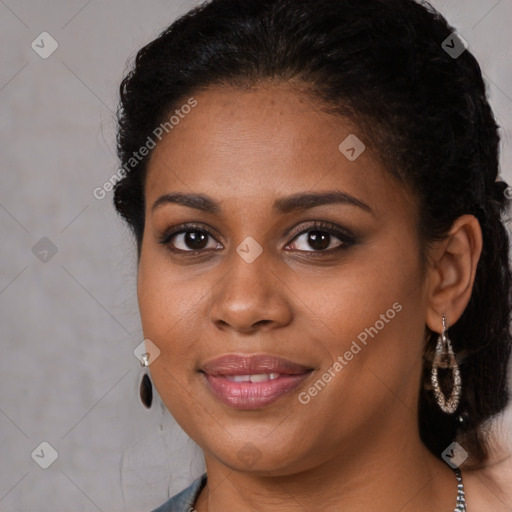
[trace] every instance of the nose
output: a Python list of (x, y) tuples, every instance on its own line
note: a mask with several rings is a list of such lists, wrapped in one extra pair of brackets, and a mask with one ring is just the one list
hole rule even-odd
[(246, 261), (235, 252), (226, 263), (229, 268), (225, 275), (212, 290), (210, 310), (210, 319), (219, 329), (226, 330), (231, 329), (238, 332), (248, 334), (256, 331), (272, 329), (285, 326), (291, 322), (293, 313), (289, 290), (286, 286), (283, 278), (278, 276), (277, 269), (272, 269), (270, 259), (263, 252), (259, 257), (250, 263)]

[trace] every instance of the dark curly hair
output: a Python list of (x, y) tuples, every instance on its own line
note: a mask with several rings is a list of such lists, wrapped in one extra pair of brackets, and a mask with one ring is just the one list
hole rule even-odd
[(442, 44), (455, 31), (430, 4), (406, 0), (214, 0), (189, 11), (138, 52), (132, 68), (121, 83), (118, 116), (118, 152), (125, 175), (115, 186), (114, 206), (133, 230), (140, 255), (145, 220), (144, 181), (149, 154), (136, 160), (132, 157), (151, 140), (156, 128), (193, 94), (213, 85), (247, 88), (266, 83), (288, 83), (314, 98), (318, 107), (353, 121), (389, 173), (415, 194), (421, 210), (418, 226), (423, 256), (430, 242), (443, 238), (460, 215), (473, 214), (479, 221), (483, 235), (483, 247), (469, 304), (458, 322), (449, 331), (460, 366), (463, 385), (461, 401), (455, 415), (441, 413), (429, 388), (432, 360), (437, 334), (427, 329), (424, 356), (424, 376), (419, 399), (419, 432), (424, 443), (437, 457), (455, 439), (461, 440), (477, 466), (484, 464), (488, 456), (484, 427), (487, 420), (503, 410), (508, 401), (507, 370), (511, 346), (509, 326), (511, 283), (508, 234), (501, 218), (508, 206), (506, 184), (498, 179), (499, 131), (489, 105), (480, 67), (468, 49), (459, 56), (449, 55)]

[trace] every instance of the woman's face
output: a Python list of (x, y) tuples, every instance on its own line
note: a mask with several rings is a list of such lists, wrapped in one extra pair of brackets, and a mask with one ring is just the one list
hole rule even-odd
[[(138, 295), (144, 335), (160, 348), (160, 355), (150, 366), (151, 377), (164, 403), (183, 429), (205, 450), (205, 455), (233, 469), (288, 474), (372, 449), (376, 460), (417, 434), (417, 409), (427, 297), (416, 229), (418, 213), (410, 196), (380, 166), (364, 133), (337, 117), (322, 113), (315, 102), (283, 85), (256, 89), (211, 88), (194, 96), (197, 103), (157, 145), (149, 163), (146, 185), (146, 221), (138, 274)], [(368, 147), (363, 150), (354, 135)]]

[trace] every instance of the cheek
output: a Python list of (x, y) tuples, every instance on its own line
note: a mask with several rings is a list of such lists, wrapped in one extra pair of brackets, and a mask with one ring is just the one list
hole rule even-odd
[[(337, 297), (337, 301), (323, 300), (324, 310), (333, 333), (328, 351), (335, 367), (332, 382), (324, 396), (323, 406), (333, 402), (349, 405), (355, 416), (365, 417), (399, 400), (413, 409), (416, 403), (416, 394), (418, 389), (424, 327), (424, 302), (421, 276), (418, 260), (395, 251), (381, 252), (380, 257), (371, 261), (358, 261), (359, 271), (350, 272), (345, 279), (338, 280), (336, 292), (334, 283), (325, 295), (330, 299)], [(322, 408), (320, 399), (316, 405)]]
[(362, 333), (361, 338), (363, 342), (366, 330), (377, 324), (378, 334), (396, 330), (396, 326), (403, 323), (404, 311), (419, 310), (422, 287), (422, 276), (414, 247), (409, 250), (391, 240), (388, 244), (372, 244), (373, 247), (361, 246), (349, 256), (345, 262), (337, 268), (330, 268), (312, 278), (305, 275), (302, 283), (298, 283), (294, 290), (308, 308), (311, 319), (317, 317), (327, 326), (332, 338), (339, 342), (338, 350)]
[(204, 303), (207, 298), (204, 285), (202, 287), (197, 279), (185, 279), (184, 272), (178, 269), (173, 271), (165, 258), (158, 254), (143, 251), (139, 265), (137, 283), (137, 291), (139, 307), (144, 336), (152, 340), (160, 348), (162, 360), (174, 367), (178, 366), (185, 361), (190, 342), (193, 338), (192, 331), (197, 328), (198, 310), (204, 307)]
[(364, 246), (353, 252), (343, 265), (336, 269), (327, 269), (320, 279), (305, 279), (301, 286), (304, 291), (300, 298), (307, 304), (311, 320), (322, 326), (326, 336), (323, 341), (323, 346), (333, 364), (340, 355), (348, 362), (342, 372), (361, 379), (361, 371), (368, 373), (369, 382), (383, 376), (393, 387), (401, 385), (409, 376), (410, 368), (416, 368), (421, 355), (424, 326), (424, 307), (423, 280), (418, 252), (412, 237), (405, 237), (402, 231), (402, 236), (387, 236), (383, 240)]
[(195, 339), (194, 332), (198, 325), (198, 310), (205, 301), (204, 286), (201, 291), (194, 280), (185, 280), (182, 274), (169, 270), (169, 265), (159, 257), (143, 251), (139, 265), (137, 281), (137, 291), (140, 314), (144, 336), (157, 345), (160, 350), (160, 355), (151, 365), (149, 369), (152, 381), (166, 407), (180, 424), (189, 430), (193, 428), (195, 415), (193, 408), (194, 400), (189, 391), (191, 381), (195, 375), (193, 340)]

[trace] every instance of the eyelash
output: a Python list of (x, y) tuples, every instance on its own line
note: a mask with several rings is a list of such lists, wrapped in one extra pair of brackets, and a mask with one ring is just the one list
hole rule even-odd
[[(295, 230), (292, 234), (292, 240), (285, 246), (289, 245), (302, 234), (316, 231), (333, 235), (340, 240), (341, 244), (331, 249), (319, 250), (312, 249), (311, 251), (295, 250), (301, 253), (307, 253), (310, 255), (321, 255), (325, 254), (332, 255), (332, 253), (341, 250), (345, 250), (356, 243), (355, 237), (347, 231), (338, 227), (330, 222), (320, 221), (314, 221), (311, 225), (305, 228)], [(189, 232), (199, 232), (207, 235), (215, 240), (215, 234), (207, 228), (201, 225), (193, 224), (182, 224), (165, 233), (159, 238), (157, 243), (165, 246), (172, 252), (176, 254), (182, 254), (197, 255), (205, 252), (218, 249), (185, 250), (173, 248), (171, 244), (172, 239), (177, 235)]]

